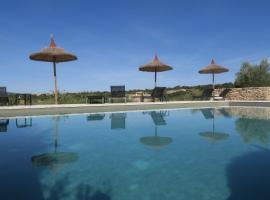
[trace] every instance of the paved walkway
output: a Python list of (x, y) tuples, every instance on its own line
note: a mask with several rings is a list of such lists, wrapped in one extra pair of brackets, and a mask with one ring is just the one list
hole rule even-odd
[(132, 103), (125, 103), (103, 104), (71, 104), (49, 105), (43, 105), (21, 106), (0, 106), (0, 118), (11, 117), (27, 116), (48, 115), (70, 114), (79, 113), (88, 113), (105, 112), (128, 111), (143, 110), (166, 109), (172, 109), (194, 107), (207, 107), (230, 106), (263, 106), (270, 107), (270, 101), (173, 101), (169, 102), (154, 102)]
[(174, 101), (172, 102), (154, 102), (132, 103), (125, 103), (103, 104), (68, 104), (50, 105), (14, 106), (4, 106), (0, 107), (0, 117), (9, 117), (22, 116), (45, 115), (70, 114), (77, 113), (84, 113), (105, 112), (125, 111), (142, 110), (165, 109), (181, 108), (186, 107), (196, 107), (200, 106), (201, 107), (220, 106), (221, 104), (225, 106), (228, 103), (224, 101), (217, 102), (203, 101)]

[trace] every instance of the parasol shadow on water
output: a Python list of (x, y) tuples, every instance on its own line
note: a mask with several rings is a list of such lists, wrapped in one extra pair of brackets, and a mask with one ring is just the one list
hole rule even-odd
[(58, 137), (59, 129), (58, 125), (60, 118), (61, 117), (55, 117), (54, 119), (55, 123), (54, 130), (54, 151), (52, 152), (42, 154), (31, 157), (32, 164), (37, 167), (47, 167), (51, 170), (53, 171), (57, 171), (63, 167), (65, 165), (71, 163), (76, 162), (79, 158), (78, 154), (74, 152), (58, 152)]
[(162, 111), (158, 112), (156, 111), (153, 111), (149, 112), (144, 112), (144, 114), (150, 114), (151, 117), (155, 125), (155, 132), (154, 136), (148, 136), (142, 137), (140, 138), (140, 142), (144, 145), (154, 149), (159, 149), (168, 145), (172, 143), (173, 141), (174, 140), (170, 137), (158, 136), (158, 126), (162, 126), (167, 125), (165, 120), (164, 118), (167, 114), (167, 112), (166, 111)]
[(212, 119), (212, 130), (210, 131), (200, 132), (199, 135), (204, 138), (211, 142), (215, 142), (222, 141), (228, 139), (230, 135), (228, 133), (218, 132), (215, 129), (215, 115), (216, 109), (214, 108), (212, 109), (201, 109), (202, 114), (203, 114), (205, 119)]
[(51, 36), (51, 41), (50, 46), (43, 49), (39, 52), (31, 54), (29, 57), (31, 60), (48, 62), (52, 62), (53, 64), (54, 79), (54, 83), (55, 89), (54, 87), (55, 100), (55, 104), (58, 104), (58, 93), (57, 80), (56, 67), (56, 63), (72, 61), (77, 60), (77, 57), (73, 54), (67, 52), (62, 48), (57, 47), (55, 42), (53, 36)]

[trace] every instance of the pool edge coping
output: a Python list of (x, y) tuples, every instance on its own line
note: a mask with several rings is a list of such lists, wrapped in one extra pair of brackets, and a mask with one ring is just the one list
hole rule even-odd
[(196, 108), (200, 107), (200, 108), (236, 106), (245, 107), (270, 107), (270, 101), (174, 101), (172, 102), (160, 102), (130, 103), (108, 104), (74, 104), (56, 105), (52, 105), (22, 106), (9, 108), (5, 107), (0, 107), (0, 119), (4, 119), (8, 118), (10, 119), (14, 118), (39, 117), (57, 116), (64, 115), (84, 115), (98, 113), (104, 113), (127, 112), (136, 112), (158, 110), (174, 110), (186, 108), (188, 109)]

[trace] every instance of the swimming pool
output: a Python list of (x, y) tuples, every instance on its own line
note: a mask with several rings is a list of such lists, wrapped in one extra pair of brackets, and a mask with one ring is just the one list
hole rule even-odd
[(4, 119), (0, 119), (0, 199), (8, 200), (12, 199), (26, 199), (71, 200), (76, 199), (87, 200), (195, 200), (229, 200), (270, 199), (270, 153), (269, 149), (270, 135), (270, 108), (224, 107), (222, 108), (205, 108), (132, 112), (97, 113), (93, 114)]

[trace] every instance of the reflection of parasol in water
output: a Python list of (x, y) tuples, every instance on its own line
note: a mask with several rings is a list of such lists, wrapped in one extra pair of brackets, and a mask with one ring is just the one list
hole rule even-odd
[(53, 171), (56, 171), (64, 165), (67, 164), (77, 161), (79, 157), (77, 153), (71, 152), (59, 152), (57, 151), (58, 145), (57, 136), (58, 138), (58, 124), (60, 119), (59, 117), (55, 117), (54, 119), (55, 123), (54, 131), (55, 135), (54, 142), (54, 152), (46, 153), (38, 155), (31, 157), (32, 164), (35, 166), (40, 167), (47, 167)]
[(166, 112), (158, 112), (154, 111), (149, 113), (151, 116), (155, 125), (155, 134), (156, 135), (152, 136), (141, 137), (140, 140), (141, 143), (147, 146), (156, 149), (160, 149), (158, 148), (164, 147), (172, 143), (173, 139), (170, 137), (168, 137), (158, 136), (157, 131), (158, 133), (158, 126), (165, 125), (166, 125), (166, 121), (165, 121), (164, 117), (166, 114)]
[(229, 134), (221, 132), (216, 132), (215, 129), (215, 108), (211, 109), (201, 109), (201, 110), (203, 114), (206, 119), (212, 119), (212, 131), (207, 131), (199, 133), (199, 135), (207, 139), (208, 140), (213, 142), (218, 141), (224, 140), (229, 138)]
[(150, 136), (142, 137), (140, 138), (140, 142), (145, 145), (153, 148), (158, 149), (165, 146), (169, 145), (173, 140), (172, 138), (168, 137), (162, 137), (157, 135), (157, 127), (155, 127), (155, 136)]

